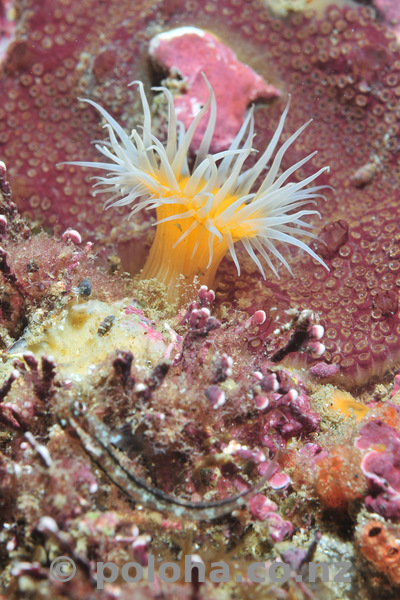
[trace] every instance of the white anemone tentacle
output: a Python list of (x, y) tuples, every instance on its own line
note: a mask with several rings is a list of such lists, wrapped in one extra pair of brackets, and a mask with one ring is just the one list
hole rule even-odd
[[(179, 268), (183, 271), (198, 259), (198, 270), (211, 267), (215, 258), (218, 264), (225, 252), (229, 252), (240, 276), (240, 265), (234, 246), (239, 239), (262, 275), (266, 277), (260, 258), (264, 260), (275, 275), (279, 276), (272, 259), (276, 260), (292, 273), (291, 267), (275, 244), (292, 245), (304, 251), (326, 268), (324, 261), (298, 237), (316, 238), (311, 226), (304, 218), (314, 215), (319, 215), (318, 211), (303, 206), (316, 204), (316, 199), (325, 197), (319, 192), (330, 187), (325, 184), (306, 187), (330, 169), (326, 166), (297, 182), (289, 181), (294, 173), (312, 160), (317, 152), (312, 152), (282, 172), (281, 164), (287, 150), (299, 137), (311, 121), (304, 124), (278, 148), (290, 104), (290, 97), (270, 142), (252, 166), (245, 168), (246, 161), (255, 151), (252, 146), (254, 135), (254, 107), (250, 108), (239, 131), (227, 149), (214, 154), (210, 153), (217, 120), (217, 105), (212, 87), (204, 75), (208, 93), (208, 98), (187, 129), (178, 120), (171, 92), (165, 87), (153, 88), (164, 93), (168, 110), (167, 140), (162, 143), (152, 131), (151, 110), (141, 81), (131, 82), (138, 87), (143, 111), (143, 126), (134, 128), (129, 135), (105, 109), (92, 100), (83, 100), (98, 110), (104, 120), (109, 140), (96, 143), (96, 147), (106, 160), (101, 162), (75, 161), (66, 164), (105, 170), (105, 175), (95, 177), (96, 194), (112, 195), (105, 203), (107, 208), (132, 205), (132, 215), (141, 210), (157, 209), (156, 226), (164, 228), (162, 239), (169, 239), (172, 250), (177, 252)], [(192, 168), (189, 158), (190, 147), (203, 119), (207, 122)], [(157, 251), (158, 258), (169, 250)], [(187, 255), (183, 257), (180, 248), (184, 248)]]

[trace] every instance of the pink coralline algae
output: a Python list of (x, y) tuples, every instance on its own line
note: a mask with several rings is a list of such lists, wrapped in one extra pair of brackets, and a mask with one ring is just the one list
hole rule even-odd
[[(293, 532), (293, 526), (291, 522), (283, 519), (278, 513), (278, 507), (276, 503), (261, 493), (258, 493), (248, 500), (248, 508), (252, 516), (258, 520), (265, 521), (268, 525), (270, 538), (275, 542), (281, 541), (292, 536)], [(257, 470), (260, 476), (264, 477), (271, 469), (269, 461), (266, 461), (264, 452), (251, 450), (248, 447), (233, 443), (224, 450), (231, 454), (248, 460), (252, 460), (257, 466)], [(290, 477), (285, 473), (280, 471), (277, 463), (269, 479), (269, 484), (272, 489), (279, 490), (287, 488), (291, 484)], [(249, 486), (240, 478), (236, 476), (235, 484), (239, 491), (247, 490)]]
[(393, 387), (390, 395), (391, 395), (392, 398), (400, 389), (400, 374), (398, 373), (397, 373), (394, 379)]
[(323, 379), (332, 378), (336, 375), (340, 369), (336, 364), (329, 364), (325, 362), (320, 362), (310, 368), (309, 373), (315, 377), (319, 379)]
[(251, 513), (254, 517), (260, 520), (266, 520), (269, 530), (269, 535), (274, 542), (277, 542), (289, 537), (293, 534), (293, 527), (290, 521), (285, 520), (278, 514), (276, 505), (267, 498), (261, 494), (256, 494), (249, 502), (248, 506)]
[(270, 393), (268, 402), (265, 401), (265, 396), (262, 396), (263, 400), (263, 414), (259, 417), (256, 428), (260, 437), (260, 443), (268, 445), (271, 431), (275, 431), (283, 440), (286, 440), (299, 435), (306, 435), (311, 432), (318, 430), (320, 418), (319, 414), (312, 411), (310, 404), (310, 400), (305, 393), (299, 394), (295, 389), (291, 389), (286, 393), (282, 394), (276, 393)]
[(367, 449), (368, 451), (363, 458), (361, 466), (364, 474), (368, 480), (370, 488), (370, 495), (366, 497), (365, 502), (367, 508), (389, 519), (400, 520), (400, 433), (393, 427), (380, 420), (374, 420), (363, 426), (356, 441), (356, 446), (361, 449)]
[[(278, 98), (281, 94), (273, 85), (265, 83), (262, 78), (249, 67), (238, 60), (233, 51), (211, 34), (197, 28), (183, 27), (157, 35), (150, 41), (149, 52), (151, 59), (159, 69), (174, 77), (178, 77), (183, 80), (184, 93), (177, 96), (175, 100), (176, 113), (187, 129), (201, 107), (207, 101), (208, 91), (201, 72), (205, 72), (214, 91), (218, 108), (218, 117), (210, 151), (214, 153), (228, 148), (243, 122), (246, 110), (252, 101)], [(197, 150), (205, 130), (205, 124), (200, 124), (193, 140), (193, 149)], [(234, 83), (234, 88), (227, 95), (227, 91)]]

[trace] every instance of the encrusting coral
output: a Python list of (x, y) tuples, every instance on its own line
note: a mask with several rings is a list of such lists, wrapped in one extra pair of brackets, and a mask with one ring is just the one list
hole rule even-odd
[[(251, 168), (245, 169), (245, 161), (253, 151), (254, 123), (253, 108), (248, 114), (228, 150), (213, 154), (209, 153), (217, 116), (217, 108), (213, 89), (204, 76), (209, 92), (207, 101), (194, 118), (186, 132), (182, 123), (178, 121), (171, 92), (166, 88), (161, 88), (168, 101), (168, 136), (163, 145), (152, 132), (151, 113), (141, 82), (132, 82), (139, 86), (144, 116), (142, 137), (135, 128), (129, 136), (110, 114), (93, 100), (85, 100), (99, 111), (105, 120), (110, 141), (96, 144), (96, 148), (107, 158), (107, 162), (74, 161), (68, 164), (105, 170), (107, 176), (95, 177), (97, 186), (103, 186), (96, 193), (112, 194), (106, 202), (107, 207), (133, 206), (131, 216), (143, 209), (157, 209), (157, 230), (150, 253), (141, 275), (145, 279), (155, 277), (167, 286), (169, 301), (175, 300), (178, 279), (182, 276), (190, 283), (196, 274), (202, 284), (211, 285), (222, 258), (229, 250), (240, 276), (240, 268), (234, 246), (239, 239), (265, 279), (265, 272), (254, 250), (260, 254), (278, 278), (278, 273), (269, 255), (273, 256), (291, 272), (291, 267), (275, 243), (291, 244), (304, 250), (323, 265), (323, 260), (297, 236), (302, 235), (317, 237), (310, 231), (311, 226), (301, 219), (318, 211), (301, 208), (314, 202), (323, 186), (305, 187), (330, 168), (324, 167), (299, 182), (286, 182), (291, 175), (315, 156), (315, 151), (279, 174), (282, 160), (286, 151), (303, 131), (310, 121), (298, 129), (278, 150), (261, 184), (253, 191), (258, 179), (267, 167), (276, 149), (289, 108), (288, 102), (269, 145)], [(193, 166), (189, 165), (189, 149), (199, 124), (209, 110), (209, 117)]]

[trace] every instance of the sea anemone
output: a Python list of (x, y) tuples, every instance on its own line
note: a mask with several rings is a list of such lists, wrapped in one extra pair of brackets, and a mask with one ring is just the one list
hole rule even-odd
[[(157, 221), (155, 238), (141, 275), (143, 279), (155, 277), (167, 286), (169, 301), (176, 299), (177, 279), (182, 276), (189, 282), (197, 275), (200, 283), (211, 286), (217, 269), (224, 255), (229, 251), (240, 276), (240, 267), (234, 246), (239, 239), (265, 279), (265, 272), (258, 256), (263, 258), (275, 275), (280, 277), (272, 261), (274, 257), (292, 273), (288, 262), (276, 246), (277, 242), (294, 245), (302, 249), (325, 267), (323, 260), (297, 236), (306, 235), (313, 238), (312, 226), (301, 219), (319, 212), (303, 207), (312, 203), (324, 186), (305, 187), (330, 167), (325, 167), (299, 182), (287, 182), (288, 178), (312, 158), (317, 152), (311, 153), (283, 172), (279, 173), (281, 162), (285, 153), (310, 122), (303, 124), (279, 149), (260, 185), (256, 183), (268, 164), (277, 146), (289, 108), (290, 98), (269, 145), (251, 168), (244, 168), (245, 161), (253, 151), (254, 125), (253, 106), (249, 111), (238, 133), (227, 150), (213, 154), (208, 153), (216, 124), (217, 108), (213, 89), (205, 77), (209, 93), (207, 101), (194, 118), (187, 131), (177, 119), (172, 94), (164, 87), (152, 89), (164, 92), (168, 106), (168, 128), (166, 141), (162, 143), (152, 132), (151, 113), (142, 82), (131, 82), (139, 87), (144, 117), (143, 127), (133, 129), (129, 136), (107, 111), (93, 100), (83, 100), (96, 108), (104, 118), (109, 140), (95, 145), (106, 158), (106, 162), (75, 162), (67, 163), (107, 171), (106, 176), (96, 177), (96, 186), (102, 186), (95, 193), (105, 193), (112, 196), (105, 202), (106, 207), (132, 205), (132, 215), (143, 209), (156, 209)], [(196, 130), (208, 110), (208, 121), (194, 161), (191, 166), (189, 155), (191, 143)]]

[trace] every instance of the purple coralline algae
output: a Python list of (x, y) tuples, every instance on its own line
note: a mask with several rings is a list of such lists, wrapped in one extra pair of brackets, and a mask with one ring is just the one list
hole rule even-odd
[(364, 455), (361, 465), (364, 474), (369, 481), (370, 493), (365, 500), (366, 507), (370, 510), (392, 520), (398, 520), (400, 516), (400, 432), (393, 427), (379, 420), (374, 420), (363, 426), (355, 443), (356, 447), (369, 451)]
[[(183, 93), (179, 93), (175, 99), (176, 117), (183, 122), (186, 131), (201, 106), (205, 104), (208, 94), (202, 73), (206, 72), (208, 80), (214, 91), (218, 108), (218, 120), (210, 149), (212, 153), (224, 150), (229, 147), (244, 121), (246, 110), (253, 101), (277, 99), (281, 94), (273, 85), (265, 83), (260, 75), (237, 59), (233, 51), (214, 36), (203, 30), (191, 27), (183, 27), (159, 34), (150, 40), (149, 51), (150, 57), (158, 69), (183, 82)], [(198, 149), (206, 126), (201, 124), (195, 134), (192, 144), (194, 149)], [(227, 94), (227, 90), (231, 85), (235, 81), (234, 93)]]

